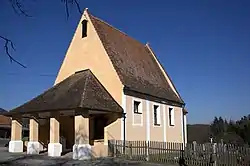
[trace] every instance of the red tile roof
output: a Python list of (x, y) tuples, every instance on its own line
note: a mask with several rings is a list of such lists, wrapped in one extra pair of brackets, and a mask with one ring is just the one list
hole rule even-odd
[(99, 81), (93, 74), (89, 69), (80, 71), (73, 74), (59, 83), (54, 86), (38, 96), (24, 104), (10, 111), (10, 113), (5, 115), (11, 115), (14, 113), (20, 112), (43, 111), (50, 111), (67, 110), (81, 108), (91, 110), (109, 111), (112, 112), (122, 113), (123, 111), (122, 107), (117, 103)]
[(181, 98), (178, 97), (171, 88), (160, 68), (149, 49), (144, 45), (138, 41), (130, 37), (126, 34), (115, 28), (107, 23), (96, 17), (88, 13), (91, 20), (96, 30), (115, 69), (118, 74), (120, 79), (124, 86), (128, 89), (146, 94), (168, 100), (183, 104), (184, 103)]

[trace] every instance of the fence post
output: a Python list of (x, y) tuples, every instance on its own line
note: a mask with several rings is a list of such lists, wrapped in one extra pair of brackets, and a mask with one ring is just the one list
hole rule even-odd
[(216, 151), (217, 147), (217, 143), (215, 143), (214, 142), (213, 147), (214, 161), (214, 165), (212, 166), (216, 166), (217, 165), (216, 154), (217, 149)]
[(212, 153), (210, 159), (210, 165), (215, 166), (217, 165), (216, 156), (216, 143), (215, 143), (213, 144), (212, 145)]
[(113, 140), (108, 140), (108, 154), (109, 156), (114, 157), (114, 144)]
[(114, 145), (114, 157), (116, 157), (117, 145), (117, 140), (115, 140)]
[(130, 142), (129, 147), (129, 156), (131, 160), (132, 158), (132, 144)]
[(146, 160), (147, 161), (149, 161), (149, 148), (150, 144), (148, 140), (146, 143), (146, 154), (147, 152), (146, 157), (147, 155)]
[(197, 145), (196, 141), (193, 141), (193, 152), (195, 159), (196, 157), (196, 149)]
[(185, 151), (185, 143), (183, 143), (180, 148), (181, 154), (181, 155), (179, 159), (179, 165), (181, 166), (185, 165), (183, 166), (187, 165), (185, 163), (185, 159), (184, 155)]
[(202, 149), (204, 153), (206, 150), (205, 144), (202, 144)]

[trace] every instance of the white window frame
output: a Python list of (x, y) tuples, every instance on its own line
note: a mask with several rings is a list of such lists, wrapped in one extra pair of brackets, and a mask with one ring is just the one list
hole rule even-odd
[[(153, 113), (152, 118), (153, 126), (156, 127), (161, 127), (161, 105), (157, 103), (153, 103), (152, 108), (152, 115)], [(154, 109), (155, 106), (158, 106), (157, 111), (157, 124), (155, 124), (155, 120), (154, 113), (155, 110)]]
[[(175, 126), (175, 111), (174, 107), (170, 106), (168, 108), (168, 121), (169, 121), (168, 125), (171, 126)], [(170, 110), (171, 108), (171, 112)]]
[[(143, 104), (142, 100), (137, 98), (133, 98), (132, 101), (132, 125), (135, 126), (143, 126)], [(139, 115), (141, 118), (141, 123), (135, 123), (134, 121), (134, 117), (135, 115)], [(138, 109), (138, 113), (135, 113), (134, 110), (134, 102), (140, 102)]]

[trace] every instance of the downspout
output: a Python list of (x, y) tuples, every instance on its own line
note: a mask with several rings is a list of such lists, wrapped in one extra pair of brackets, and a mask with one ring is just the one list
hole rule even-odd
[(186, 140), (185, 135), (186, 131), (185, 133), (185, 126), (184, 121), (185, 123), (184, 117), (184, 113), (185, 103), (182, 108), (182, 114), (183, 118), (182, 116), (182, 121), (183, 127), (182, 125), (183, 131), (182, 130), (183, 134), (183, 145), (181, 151), (181, 156), (179, 162), (180, 165), (186, 165), (185, 162), (184, 154), (185, 150), (185, 147), (186, 143), (185, 145)]
[[(183, 126), (183, 143), (185, 148), (186, 139), (185, 136), (186, 133), (185, 130), (185, 121), (184, 117), (185, 119), (184, 111), (182, 111), (182, 116), (183, 116), (182, 120)], [(184, 149), (183, 148), (183, 150), (184, 150)]]
[(122, 113), (123, 121), (123, 154), (125, 154), (126, 146), (125, 148), (126, 142), (125, 143), (126, 140), (126, 134), (125, 136), (126, 132), (126, 129), (125, 131), (126, 127), (126, 113), (124, 112)]

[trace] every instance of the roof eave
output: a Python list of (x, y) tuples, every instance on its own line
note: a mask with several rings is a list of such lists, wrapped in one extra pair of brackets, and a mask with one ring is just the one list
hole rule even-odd
[(183, 102), (179, 102), (171, 100), (164, 98), (163, 98), (149, 94), (148, 94), (134, 90), (131, 90), (129, 87), (125, 86), (124, 86), (123, 90), (124, 94), (127, 94), (128, 96), (129, 92), (132, 92), (143, 95), (154, 98), (155, 99), (159, 102), (163, 104), (166, 104), (175, 105), (183, 108), (185, 105), (185, 103)]
[(122, 107), (119, 107), (119, 110), (115, 111), (109, 109), (95, 108), (95, 109), (85, 106), (80, 106), (82, 107), (69, 108), (65, 108), (45, 110), (37, 109), (38, 110), (30, 109), (32, 110), (21, 111), (17, 108), (3, 113), (0, 113), (0, 115), (11, 117), (19, 114), (35, 114), (45, 112), (55, 112), (59, 111), (58, 112), (62, 111), (62, 112), (66, 110), (76, 110), (80, 109), (89, 110), (96, 110), (104, 112), (117, 113), (122, 113), (123, 111)]

